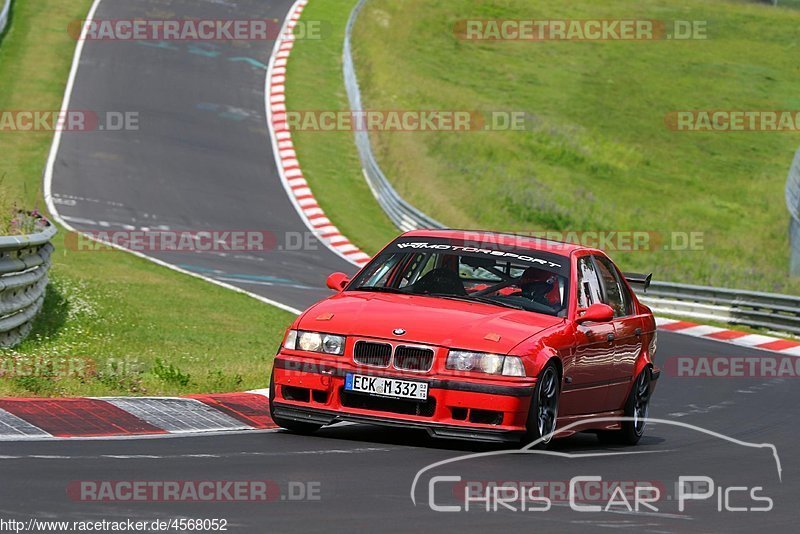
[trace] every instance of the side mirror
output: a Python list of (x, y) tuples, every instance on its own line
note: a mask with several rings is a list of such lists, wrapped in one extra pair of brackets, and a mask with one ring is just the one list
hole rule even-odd
[(343, 290), (350, 281), (346, 274), (341, 272), (335, 272), (328, 276), (326, 281), (327, 287), (335, 291), (340, 292)]
[(606, 304), (600, 303), (594, 303), (590, 307), (578, 310), (579, 315), (576, 320), (577, 323), (590, 322), (608, 322), (612, 320), (614, 316), (614, 310)]

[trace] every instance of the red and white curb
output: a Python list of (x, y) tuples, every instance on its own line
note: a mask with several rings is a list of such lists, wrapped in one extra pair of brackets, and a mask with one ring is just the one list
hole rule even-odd
[(171, 397), (129, 397), (48, 399), (44, 398), (0, 398), (0, 441), (59, 438), (121, 437), (200, 433), (268, 429), (277, 428), (270, 417), (266, 389), (252, 392), (239, 393), (195, 395), (187, 398)]
[[(186, 398), (172, 397), (122, 397), (53, 399), (41, 398), (0, 398), (0, 441), (58, 438), (120, 438), (150, 435), (173, 435), (271, 429), (277, 428), (269, 414), (267, 389), (240, 393), (194, 395)], [(666, 331), (793, 356), (800, 356), (800, 342), (758, 334), (751, 334), (723, 328), (658, 317), (657, 322), (659, 330)]]
[(298, 0), (291, 8), (280, 34), (268, 66), (265, 91), (267, 119), (280, 178), (292, 203), (306, 225), (325, 245), (342, 258), (360, 267), (367, 263), (370, 257), (347, 239), (327, 217), (317, 201), (304, 176), (292, 140), (292, 135), (287, 123), (285, 86), (287, 71), (287, 62), (295, 42), (294, 29), (308, 0)]
[(656, 318), (659, 329), (696, 337), (735, 344), (756, 349), (771, 351), (794, 356), (800, 356), (800, 342), (759, 334), (749, 334), (744, 332), (718, 327), (698, 324), (690, 322), (664, 318)]

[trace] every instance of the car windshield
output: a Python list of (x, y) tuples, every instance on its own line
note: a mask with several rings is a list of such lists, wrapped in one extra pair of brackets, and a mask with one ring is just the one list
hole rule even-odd
[(408, 238), (393, 242), (365, 268), (348, 287), (348, 291), (365, 291), (407, 294), (477, 302), (562, 317), (566, 315), (569, 274), (569, 262), (567, 257), (541, 251), (496, 245), (469, 246), (442, 239)]

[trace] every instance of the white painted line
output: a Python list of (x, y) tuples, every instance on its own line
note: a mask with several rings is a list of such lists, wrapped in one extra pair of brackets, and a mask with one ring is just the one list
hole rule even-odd
[[(88, 239), (111, 246), (185, 275), (191, 276), (250, 297), (298, 316), (302, 312), (295, 308), (237, 287), (175, 266), (160, 260), (115, 244), (99, 240), (90, 235), (82, 233)], [(60, 146), (62, 131), (56, 129), (50, 149), (44, 175), (44, 195), (46, 204), (53, 219), (67, 230), (73, 232), (80, 233), (65, 220), (58, 212), (52, 192), (52, 185), (54, 174), (54, 166)], [(80, 64), (81, 57), (84, 45), (87, 41), (86, 34), (89, 28), (89, 24), (94, 18), (99, 5), (102, 0), (94, 0), (85, 20), (81, 36), (77, 42), (60, 112), (65, 113), (69, 108), (75, 81)]]
[(66, 459), (103, 460), (107, 459), (116, 460), (126, 460), (157, 459), (166, 460), (199, 458), (220, 459), (247, 456), (259, 457), (263, 456), (270, 457), (306, 455), (345, 454), (357, 454), (373, 452), (386, 452), (399, 450), (399, 447), (357, 447), (350, 449), (323, 449), (276, 451), (235, 451), (218, 454), (191, 453), (158, 455), (150, 454), (112, 454), (90, 455), (76, 455), (72, 456), (62, 455), (0, 455), (0, 460), (24, 460), (28, 459), (39, 460), (62, 460)]
[[(62, 102), (61, 111), (64, 115), (69, 108), (72, 92), (79, 67), (81, 55), (86, 41), (86, 34), (89, 29), (89, 24), (94, 18), (96, 11), (100, 4), (101, 0), (94, 0), (91, 6), (82, 29), (81, 35), (77, 42), (69, 75)], [(52, 187), (53, 169), (60, 145), (62, 133), (60, 129), (56, 129), (46, 165), (44, 180), (44, 194), (46, 203), (50, 212), (57, 219), (59, 219), (51, 191)]]
[(77, 224), (96, 225), (97, 225), (97, 222), (93, 220), (79, 217), (65, 216), (63, 216), (63, 219)]
[(257, 429), (249, 428), (245, 430), (230, 430), (213, 432), (183, 433), (172, 433), (129, 435), (103, 436), (89, 436), (69, 437), (45, 436), (27, 436), (4, 438), (0, 441), (27, 442), (58, 441), (104, 441), (137, 440), (162, 439), (218, 436), (224, 436), (257, 433), (273, 433), (282, 431), (278, 428), (266, 429)]

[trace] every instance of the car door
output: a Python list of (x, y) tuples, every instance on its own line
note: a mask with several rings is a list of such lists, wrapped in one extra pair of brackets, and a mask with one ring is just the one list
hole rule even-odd
[(594, 258), (603, 291), (604, 301), (615, 310), (613, 323), (615, 336), (614, 345), (614, 364), (609, 383), (607, 401), (610, 409), (615, 410), (620, 409), (624, 406), (632, 380), (636, 361), (642, 349), (643, 343), (642, 339), (643, 317), (636, 314), (631, 294), (619, 271), (607, 257), (595, 254)]
[[(608, 410), (610, 405), (608, 401), (608, 385), (614, 372), (614, 342), (615, 332), (613, 323), (586, 322), (576, 326), (575, 335), (575, 346), (571, 361), (565, 367), (560, 412), (564, 415), (592, 414)], [(592, 304), (603, 302), (602, 286), (592, 256), (584, 256), (577, 259), (577, 300), (578, 308), (587, 308)]]

